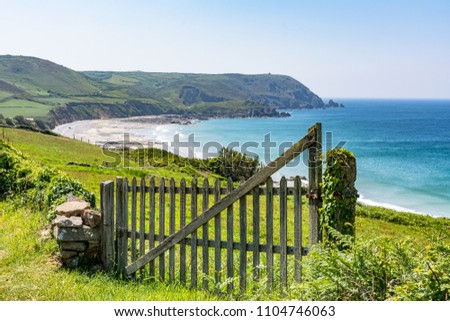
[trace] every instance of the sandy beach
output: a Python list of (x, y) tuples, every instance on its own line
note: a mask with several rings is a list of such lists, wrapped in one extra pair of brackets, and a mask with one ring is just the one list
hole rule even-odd
[[(162, 147), (162, 143), (158, 138), (157, 131), (163, 126), (172, 124), (187, 125), (194, 124), (197, 120), (188, 116), (172, 115), (159, 115), (155, 116), (143, 116), (126, 118), (86, 120), (60, 125), (54, 128), (53, 131), (63, 136), (83, 141), (100, 146), (107, 144), (111, 145), (116, 145), (120, 148), (124, 143), (130, 148), (138, 148), (138, 143), (146, 147)], [(145, 130), (147, 135), (143, 136), (136, 133), (136, 131)]]

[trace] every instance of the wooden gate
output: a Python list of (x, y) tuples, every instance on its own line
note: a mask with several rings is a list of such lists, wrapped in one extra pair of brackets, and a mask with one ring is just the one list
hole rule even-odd
[[(134, 178), (130, 181), (126, 178), (117, 178), (116, 183), (109, 181), (101, 183), (102, 239), (102, 259), (107, 271), (115, 271), (127, 278), (176, 282), (195, 288), (200, 281), (204, 289), (232, 292), (236, 290), (246, 292), (249, 281), (256, 287), (263, 282), (269, 291), (278, 286), (282, 290), (291, 282), (301, 282), (301, 258), (308, 253), (309, 247), (303, 246), (307, 238), (310, 246), (318, 242), (320, 233), (318, 209), (321, 205), (320, 182), (322, 174), (321, 152), (321, 124), (317, 123), (309, 129), (307, 134), (288, 150), (236, 189), (230, 180), (225, 184), (217, 179), (211, 187), (207, 178), (200, 187), (195, 178), (188, 186), (184, 177), (177, 185), (174, 179), (167, 181), (163, 178), (158, 181), (153, 177), (148, 181), (143, 177), (139, 182)], [(308, 235), (303, 235), (302, 191), (300, 177), (295, 177), (293, 186), (288, 187), (286, 179), (282, 177), (279, 186), (275, 186), (270, 176), (304, 151), (308, 151), (308, 166), (309, 186), (305, 195), (309, 200)]]

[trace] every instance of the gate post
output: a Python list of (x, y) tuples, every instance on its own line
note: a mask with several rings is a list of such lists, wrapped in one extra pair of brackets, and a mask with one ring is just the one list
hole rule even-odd
[(113, 181), (107, 181), (101, 183), (101, 216), (102, 220), (101, 229), (101, 255), (102, 263), (104, 268), (107, 272), (111, 272), (114, 267), (114, 185)]
[(308, 130), (313, 136), (313, 141), (309, 147), (308, 150), (309, 190), (307, 197), (309, 198), (309, 246), (319, 243), (317, 242), (321, 239), (320, 232), (320, 226), (319, 209), (322, 205), (321, 196), (322, 164), (322, 128), (321, 123), (317, 123)]

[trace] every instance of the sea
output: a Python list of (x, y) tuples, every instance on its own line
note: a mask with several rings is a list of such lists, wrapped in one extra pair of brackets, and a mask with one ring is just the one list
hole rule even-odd
[[(168, 148), (174, 150), (173, 142), (178, 141), (179, 153), (186, 156), (207, 157), (212, 156), (219, 146), (227, 146), (243, 152), (258, 156), (263, 163), (267, 163), (305, 135), (309, 127), (318, 122), (322, 123), (324, 151), (336, 147), (344, 147), (353, 152), (357, 160), (357, 187), (361, 203), (436, 216), (450, 217), (450, 100), (419, 100), (339, 99), (339, 103), (345, 104), (345, 108), (338, 108), (307, 110), (289, 110), (291, 117), (285, 118), (277, 118), (213, 119), (195, 122), (189, 125), (172, 124), (153, 126), (149, 128), (128, 128), (130, 134), (167, 143)], [(306, 157), (301, 156), (275, 175), (274, 180), (283, 176), (307, 176)]]
[[(175, 124), (159, 126), (149, 135), (162, 142), (167, 142), (170, 150), (172, 142), (179, 140), (179, 153), (186, 155), (189, 146), (196, 157), (207, 157), (213, 155), (218, 144), (251, 154), (257, 154), (264, 163), (274, 159), (291, 144), (295, 142), (306, 134), (308, 128), (317, 122), (322, 123), (324, 151), (337, 146), (344, 147), (353, 152), (357, 160), (357, 186), (360, 196), (360, 202), (370, 205), (376, 205), (401, 210), (440, 216), (450, 217), (450, 100), (377, 100), (341, 99), (338, 103), (343, 103), (345, 108), (305, 110), (290, 110), (291, 118), (277, 118), (213, 119), (197, 122), (191, 125), (179, 125)], [(274, 176), (307, 176), (306, 157), (301, 156), (282, 170)], [(146, 130), (142, 128), (130, 133), (143, 136)]]

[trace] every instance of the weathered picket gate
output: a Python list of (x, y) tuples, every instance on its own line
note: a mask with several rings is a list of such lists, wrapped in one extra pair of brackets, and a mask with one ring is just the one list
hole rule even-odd
[[(200, 279), (204, 288), (219, 290), (226, 288), (229, 293), (238, 288), (241, 292), (246, 291), (248, 279), (256, 285), (263, 277), (269, 291), (279, 286), (282, 291), (290, 281), (301, 281), (301, 258), (308, 253), (309, 248), (303, 246), (301, 181), (299, 177), (295, 178), (293, 187), (287, 187), (286, 179), (282, 177), (279, 187), (274, 187), (270, 176), (304, 151), (308, 151), (309, 183), (307, 195), (309, 202), (309, 246), (319, 241), (320, 180), (322, 175), (321, 150), (321, 124), (317, 123), (309, 129), (307, 134), (288, 150), (240, 186), (234, 189), (230, 180), (225, 188), (218, 179), (212, 187), (206, 178), (200, 187), (194, 178), (188, 187), (184, 178), (177, 187), (173, 178), (167, 183), (162, 177), (157, 185), (153, 176), (148, 183), (143, 177), (139, 182), (134, 178), (129, 182), (127, 178), (117, 178), (115, 186), (113, 180), (101, 183), (102, 239), (102, 259), (106, 269), (133, 279), (149, 280), (156, 279), (184, 284), (196, 288)], [(234, 203), (239, 203), (239, 212), (235, 215)], [(198, 205), (201, 198), (201, 212)], [(210, 258), (215, 261), (210, 266)]]

